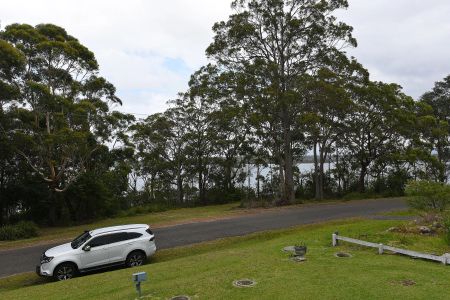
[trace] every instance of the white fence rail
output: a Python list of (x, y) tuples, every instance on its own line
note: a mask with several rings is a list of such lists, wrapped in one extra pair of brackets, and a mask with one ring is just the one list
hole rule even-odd
[(446, 253), (441, 256), (434, 255), (430, 254), (427, 254), (409, 250), (388, 246), (383, 244), (379, 244), (341, 236), (337, 232), (332, 234), (332, 245), (337, 246), (339, 240), (347, 242), (365, 246), (375, 248), (377, 248), (379, 254), (383, 254), (385, 250), (409, 256), (416, 258), (426, 259), (440, 262), (445, 265), (450, 264), (450, 254)]

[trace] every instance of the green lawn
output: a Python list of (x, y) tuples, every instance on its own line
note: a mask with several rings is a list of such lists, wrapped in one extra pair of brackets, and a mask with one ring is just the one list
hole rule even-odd
[(228, 204), (190, 208), (185, 208), (175, 209), (163, 212), (142, 214), (128, 217), (119, 217), (101, 220), (90, 224), (70, 227), (41, 228), (38, 237), (24, 240), (10, 241), (0, 241), (0, 250), (3, 249), (32, 245), (40, 242), (57, 241), (70, 239), (77, 236), (86, 229), (126, 224), (148, 224), (157, 227), (190, 221), (223, 217), (227, 217), (251, 212), (249, 210), (241, 209), (233, 209), (238, 207), (239, 203), (232, 203)]
[[(450, 267), (428, 261), (416, 260), (398, 255), (377, 255), (376, 250), (347, 244), (334, 248), (330, 246), (332, 232), (338, 230), (342, 235), (419, 250), (442, 253), (450, 250), (441, 239), (434, 237), (421, 237), (386, 232), (387, 228), (400, 224), (399, 221), (348, 220), (300, 227), (293, 229), (255, 234), (243, 237), (230, 238), (189, 247), (177, 248), (158, 252), (151, 263), (136, 269), (125, 269), (86, 276), (65, 282), (56, 282), (26, 287), (22, 286), (32, 283), (36, 276), (31, 274), (16, 276), (0, 280), (0, 299), (135, 299), (136, 295), (131, 280), (131, 273), (139, 271), (147, 271), (150, 280), (143, 284), (144, 299), (167, 299), (173, 296), (183, 294), (199, 299), (450, 299), (450, 292), (447, 288), (450, 277)], [(302, 241), (308, 245), (307, 261), (303, 263), (296, 263), (289, 260), (289, 255), (281, 251), (284, 246), (291, 245)], [(250, 278), (257, 281), (257, 286), (250, 288), (236, 288), (231, 285), (234, 279)], [(338, 251), (345, 251), (352, 254), (353, 258), (336, 258), (333, 254)], [(409, 286), (402, 283), (414, 282)]]

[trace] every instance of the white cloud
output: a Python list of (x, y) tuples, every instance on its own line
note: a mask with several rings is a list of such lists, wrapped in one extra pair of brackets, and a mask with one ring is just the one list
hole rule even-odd
[[(129, 112), (136, 112), (147, 114), (164, 110), (166, 101), (175, 97), (177, 93), (186, 89), (190, 74), (206, 62), (204, 52), (212, 39), (212, 25), (219, 20), (226, 19), (230, 12), (229, 0), (196, 0), (146, 1), (140, 0), (118, 1), (105, 0), (99, 1), (69, 1), (43, 0), (37, 1), (11, 0), (2, 2), (1, 19), (3, 26), (13, 23), (27, 23), (33, 25), (41, 23), (53, 23), (64, 28), (95, 53), (100, 65), (101, 74), (115, 85), (124, 104), (121, 110)], [(175, 65), (169, 66), (165, 62), (169, 58), (183, 63), (178, 71)]]
[(450, 3), (446, 0), (433, 0), (429, 1), (415, 0), (374, 0), (370, 1), (364, 0), (349, 0), (350, 7), (347, 11), (339, 13), (343, 20), (354, 27), (354, 35), (357, 39), (359, 47), (348, 52), (354, 56), (371, 72), (373, 79), (398, 83), (403, 86), (406, 93), (417, 98), (432, 87), (435, 82), (450, 74), (450, 60), (447, 55), (450, 51)]
[[(95, 53), (100, 65), (101, 73), (117, 87), (118, 93), (124, 102), (122, 111), (146, 114), (164, 110), (167, 101), (186, 88), (189, 74), (206, 62), (204, 51), (212, 40), (212, 25), (217, 21), (226, 20), (230, 12), (230, 0), (130, 0), (126, 1), (90, 0), (73, 1), (61, 0), (1, 0), (1, 20), (3, 26), (16, 22), (34, 25), (41, 23), (53, 23), (63, 27)], [(372, 72), (374, 79), (400, 83), (408, 93), (417, 98), (421, 94), (432, 87), (433, 83), (450, 73), (450, 21), (450, 3), (446, 0), (370, 0), (349, 0), (351, 6), (347, 11), (338, 13), (340, 17), (355, 28), (355, 35), (359, 43), (359, 48), (349, 51)], [(173, 60), (175, 64), (167, 65), (167, 59)], [(176, 69), (176, 63), (181, 63), (180, 68)]]

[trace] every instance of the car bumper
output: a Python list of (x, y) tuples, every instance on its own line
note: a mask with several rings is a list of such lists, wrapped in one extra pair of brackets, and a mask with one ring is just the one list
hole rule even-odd
[(147, 257), (149, 257), (155, 254), (156, 250), (157, 250), (156, 245), (154, 240), (150, 241), (150, 246), (146, 249), (146, 253)]
[(36, 266), (36, 270), (35, 270), (37, 275), (41, 277), (49, 277), (51, 276), (48, 271), (43, 270), (42, 271), (41, 266), (37, 265), (39, 266)]

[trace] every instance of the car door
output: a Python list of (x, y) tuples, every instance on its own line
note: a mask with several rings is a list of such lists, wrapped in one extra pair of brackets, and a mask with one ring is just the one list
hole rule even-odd
[(90, 246), (90, 249), (87, 251), (83, 250), (80, 256), (80, 259), (82, 263), (82, 269), (86, 269), (101, 266), (110, 263), (110, 257), (108, 251), (106, 251), (111, 239), (111, 235), (104, 235), (98, 236), (93, 238), (84, 245), (82, 249), (86, 248), (86, 246)]
[(109, 253), (111, 263), (116, 263), (125, 261), (126, 259), (127, 252), (130, 247), (130, 243), (129, 239), (128, 234), (127, 232), (122, 232), (120, 233), (116, 233), (112, 235), (112, 242), (108, 245), (107, 250)]

